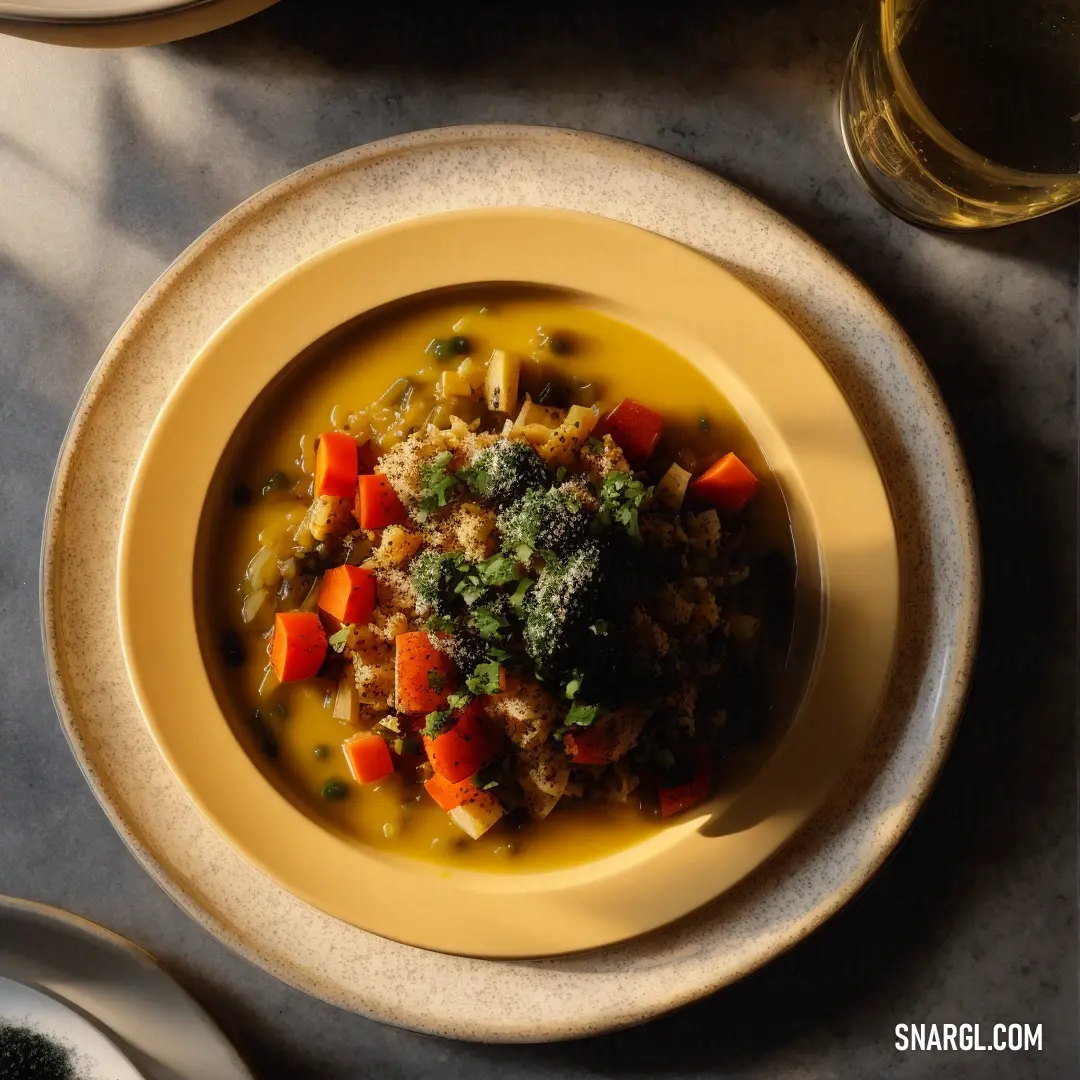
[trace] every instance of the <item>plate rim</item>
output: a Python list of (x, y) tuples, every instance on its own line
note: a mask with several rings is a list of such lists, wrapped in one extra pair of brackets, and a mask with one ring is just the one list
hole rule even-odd
[[(254, 1075), (236, 1047), (201, 1003), (148, 951), (125, 937), (89, 918), (49, 904), (10, 895), (0, 894), (0, 920), (11, 917), (29, 920), (40, 926), (53, 928), (58, 933), (69, 934), (120, 955), (151, 978), (168, 987), (169, 991), (184, 1007), (221, 1054), (229, 1058), (229, 1064), (235, 1076), (255, 1080)], [(93, 1008), (81, 1001), (71, 1001), (72, 1006), (88, 1015), (131, 1048), (133, 1053), (143, 1053), (143, 1048), (136, 1045), (112, 1024), (97, 1015)], [(68, 1001), (60, 991), (53, 990), (39, 973), (35, 978), (35, 989), (39, 982), (50, 996)], [(170, 1068), (172, 1063), (164, 1062)]]
[[(139, 862), (169, 897), (221, 942), (263, 970), (321, 999), (400, 1027), (475, 1041), (514, 1042), (558, 1041), (633, 1026), (715, 992), (781, 955), (839, 911), (874, 877), (913, 822), (932, 791), (953, 742), (970, 687), (982, 604), (981, 550), (972, 483), (956, 431), (931, 372), (891, 311), (852, 271), (809, 234), (740, 186), (706, 169), (653, 147), (606, 135), (542, 125), (476, 124), (448, 126), (392, 136), (348, 149), (297, 170), (269, 184), (234, 207), (198, 236), (153, 282), (111, 340), (89, 378), (69, 421), (48, 493), (39, 580), (41, 626), (51, 697), (73, 754), (107, 816)], [(65, 484), (75, 462), (78, 437), (127, 338), (138, 332), (152, 304), (243, 220), (252, 219), (278, 199), (294, 197), (305, 185), (383, 158), (460, 143), (500, 144), (539, 143), (545, 140), (579, 151), (587, 149), (599, 157), (616, 156), (621, 169), (630, 163), (692, 181), (750, 206), (757, 217), (776, 227), (817, 262), (824, 262), (880, 320), (924, 414), (930, 416), (949, 454), (950, 488), (962, 560), (958, 565), (967, 603), (961, 614), (956, 652), (948, 667), (950, 691), (930, 748), (921, 756), (915, 796), (907, 798), (869, 857), (799, 925), (786, 931), (747, 966), (732, 973), (713, 974), (647, 1005), (622, 1007), (576, 1028), (565, 1025), (523, 1031), (494, 1025), (411, 1021), (359, 1008), (325, 992), (303, 985), (233, 932), (217, 913), (186, 893), (122, 815), (118, 797), (99, 775), (81, 738), (62, 678), (54, 613), (54, 554), (59, 546), (57, 525)]]
[[(493, 207), (423, 215), (358, 234), (300, 262), (256, 293), (225, 322), (191, 361), (153, 423), (134, 471), (120, 532), (117, 609), (128, 676), (155, 741), (192, 801), (238, 851), (286, 889), (322, 911), (403, 944), (478, 958), (521, 959), (564, 955), (616, 944), (686, 917), (762, 865), (808, 822), (858, 757), (886, 698), (899, 636), (899, 558), (896, 532), (883, 475), (864, 432), (829, 368), (792, 323), (761, 295), (698, 251), (636, 226), (576, 211), (526, 207)], [(157, 558), (186, 567), (205, 508), (204, 476), (243, 414), (294, 357), (345, 322), (403, 298), (483, 280), (510, 285), (526, 279), (637, 310), (702, 340), (699, 359), (712, 361), (707, 377), (725, 394), (748, 394), (753, 412), (743, 414), (785, 486), (813, 527), (805, 532), (805, 554), (823, 568), (825, 614), (810, 683), (783, 741), (762, 767), (772, 779), (750, 789), (785, 791), (785, 805), (720, 838), (705, 835), (692, 817), (648, 841), (579, 866), (497, 877), (385, 858), (338, 838), (274, 791), (232, 736), (199, 654), (188, 573), (158, 583)], [(819, 770), (796, 766), (798, 755), (812, 755), (820, 727), (837, 709), (837, 674), (843, 673), (846, 723), (830, 726), (835, 752)], [(155, 615), (143, 601), (156, 587), (155, 600), (185, 612), (164, 644), (154, 638)], [(427, 880), (424, 902), (463, 916), (446, 920), (405, 919), (410, 893)], [(182, 709), (172, 690), (172, 672), (185, 671)], [(846, 469), (842, 499), (833, 498), (838, 459)], [(198, 416), (203, 425), (198, 449), (185, 436)], [(566, 922), (557, 917), (571, 906), (594, 915)], [(342, 887), (341, 875), (367, 882), (363, 891)], [(236, 355), (260, 357), (253, 364), (225, 365)], [(774, 358), (764, 376), (757, 359), (763, 353)], [(271, 335), (272, 311), (287, 313)], [(641, 267), (620, 279), (613, 266)], [(678, 891), (660, 883), (675, 876), (684, 884)], [(388, 268), (376, 278), (364, 270), (372, 264)], [(850, 616), (861, 606), (862, 623), (857, 631)], [(257, 805), (259, 828), (246, 815)]]

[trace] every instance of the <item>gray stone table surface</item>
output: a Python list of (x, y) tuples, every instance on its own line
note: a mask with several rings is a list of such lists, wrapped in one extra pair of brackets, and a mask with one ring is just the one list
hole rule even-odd
[[(888, 216), (859, 187), (839, 143), (834, 104), (843, 61), (864, 9), (857, 0), (514, 4), (348, 4), (288, 0), (249, 22), (185, 44), (92, 54), (0, 38), (0, 891), (59, 905), (105, 924), (153, 952), (203, 1001), (263, 1076), (309, 1078), (666, 1076), (776, 1078), (1077, 1077), (1076, 800), (1073, 699), (1075, 646), (1077, 218), (1068, 212), (990, 235), (955, 237), (920, 232)], [(170, 902), (133, 859), (100, 810), (70, 754), (49, 701), (38, 636), (37, 581), (41, 519), (53, 463), (83, 385), (115, 328), (166, 264), (216, 218), (257, 189), (304, 164), (352, 145), (411, 129), (487, 120), (587, 128), (651, 144), (716, 169), (791, 217), (858, 272), (899, 316), (928, 360), (954, 414), (974, 474), (984, 534), (987, 598), (981, 656), (967, 717), (940, 784), (904, 845), (862, 896), (814, 937), (738, 986), (655, 1024), (602, 1039), (542, 1047), (486, 1047), (433, 1040), (351, 1016), (294, 991), (230, 953)], [(901, 1021), (1042, 1023), (1043, 1051), (1026, 1054), (897, 1053), (892, 1028)]]

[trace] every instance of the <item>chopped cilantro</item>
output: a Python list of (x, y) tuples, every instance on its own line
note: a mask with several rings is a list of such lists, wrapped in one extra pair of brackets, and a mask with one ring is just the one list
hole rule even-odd
[(455, 588), (455, 592), (460, 595), (467, 606), (471, 607), (484, 595), (486, 588), (481, 582), (478, 574), (470, 574), (462, 579)]
[(424, 629), (431, 633), (450, 633), (454, 628), (454, 624), (452, 619), (448, 617), (435, 615), (428, 618), (424, 625)]
[(490, 472), (482, 467), (472, 466), (461, 469), (455, 474), (458, 480), (466, 485), (470, 491), (479, 496), (486, 496), (491, 489), (492, 481)]
[(397, 734), (401, 734), (401, 727), (398, 717), (394, 715), (390, 715), (380, 720), (380, 725)]
[(583, 677), (580, 672), (575, 672), (574, 675), (566, 685), (565, 690), (565, 696), (569, 699), (574, 699), (581, 688)]
[(477, 665), (472, 675), (467, 677), (466, 684), (469, 690), (476, 695), (486, 695), (500, 693), (500, 664), (493, 660)]
[(492, 645), (488, 650), (488, 654), (489, 660), (500, 662), (507, 661), (510, 657), (510, 653), (503, 649)]
[(601, 619), (589, 626), (590, 631), (595, 635), (600, 636), (608, 636), (610, 629), (609, 623), (605, 619)]
[(486, 791), (490, 790), (499, 786), (499, 780), (491, 780), (482, 786), (481, 790)]
[(443, 451), (421, 466), (420, 475), (422, 486), (419, 495), (419, 505), (416, 515), (419, 521), (423, 522), (438, 509), (446, 506), (448, 502), (448, 494), (460, 483), (455, 475), (446, 472), (446, 467), (454, 457), (452, 451)]
[(471, 624), (479, 636), (486, 640), (501, 640), (501, 630), (509, 626), (509, 622), (495, 610), (490, 607), (475, 607), (471, 614)]
[(534, 554), (533, 548), (527, 544), (521, 543), (516, 546), (515, 555), (518, 561), (524, 564), (528, 565), (532, 559)]
[(481, 580), (485, 585), (494, 586), (506, 584), (518, 578), (519, 574), (514, 560), (501, 553), (497, 553), (476, 565)]
[(436, 670), (429, 670), (427, 674), (427, 682), (429, 687), (438, 694), (442, 691), (445, 685), (447, 678), (445, 674)]
[(526, 578), (522, 578), (518, 583), (515, 592), (508, 597), (508, 602), (515, 612), (519, 614), (522, 612), (525, 599), (528, 592), (533, 583), (532, 579)]
[(556, 471), (556, 482), (560, 484), (564, 481), (567, 474), (567, 470), (565, 466), (559, 466)]
[(451, 710), (458, 711), (465, 708), (469, 703), (472, 696), (470, 692), (466, 690), (451, 692), (447, 698), (447, 703)]
[(589, 437), (586, 442), (586, 448), (590, 453), (601, 454), (604, 449), (604, 444), (601, 439), (594, 437)]
[(347, 625), (341, 627), (338, 631), (328, 637), (328, 642), (335, 652), (342, 653), (346, 647), (348, 642), (351, 627)]
[(423, 734), (429, 738), (436, 738), (454, 725), (456, 718), (450, 709), (433, 711), (426, 715)]
[(598, 521), (605, 526), (616, 524), (624, 526), (631, 537), (637, 542), (641, 543), (641, 535), (639, 525), (639, 511), (648, 506), (653, 494), (653, 488), (645, 485), (626, 472), (613, 472), (604, 478), (599, 492), (600, 506), (598, 513)]
[(576, 704), (571, 707), (566, 716), (564, 722), (566, 726), (576, 726), (587, 727), (595, 722), (601, 714), (601, 707), (597, 705), (588, 705)]

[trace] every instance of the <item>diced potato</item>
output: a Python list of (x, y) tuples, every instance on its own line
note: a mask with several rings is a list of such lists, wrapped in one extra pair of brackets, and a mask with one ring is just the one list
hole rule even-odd
[(483, 386), (483, 378), (479, 379), (475, 385), (471, 384), (469, 380), (457, 371), (446, 370), (441, 373), (440, 380), (440, 389), (444, 398), (457, 397), (471, 399), (478, 399)]
[(550, 465), (570, 465), (574, 455), (583, 447), (599, 420), (599, 414), (596, 407), (571, 406), (562, 425), (550, 432), (548, 440), (537, 448), (538, 453)]
[(495, 349), (488, 364), (485, 392), (488, 407), (492, 412), (511, 413), (517, 406), (520, 371), (520, 360), (509, 355), (505, 351)]
[(672, 509), (677, 510), (681, 508), (692, 474), (674, 462), (657, 484), (654, 496), (657, 502)]
[(358, 723), (359, 719), (360, 704), (353, 670), (351, 664), (345, 668), (340, 678), (334, 704), (333, 715), (335, 719), (354, 724)]
[(466, 357), (457, 368), (457, 374), (467, 381), (470, 385), (479, 388), (483, 386), (486, 378), (486, 368), (483, 363), (471, 357)]
[(728, 627), (729, 637), (743, 643), (752, 643), (757, 637), (760, 630), (761, 623), (759, 619), (740, 612), (728, 612), (725, 617)]
[(503, 815), (502, 806), (495, 797), (485, 792), (480, 792), (476, 797), (449, 812), (451, 819), (474, 840), (485, 834)]
[(520, 763), (516, 774), (525, 800), (526, 808), (531, 818), (538, 821), (546, 818), (558, 803), (560, 799), (560, 795), (554, 795), (540, 790), (533, 781), (524, 765)]
[(399, 525), (392, 525), (384, 529), (379, 547), (374, 553), (371, 560), (376, 566), (404, 566), (416, 555), (423, 543), (423, 537), (420, 533), (409, 530)]
[(526, 440), (533, 445), (538, 447), (547, 443), (552, 434), (552, 429), (542, 424), (527, 424), (521, 429), (521, 433)]
[(538, 425), (550, 429), (556, 428), (567, 418), (564, 410), (536, 404), (527, 393), (524, 402), (513, 425), (515, 431), (522, 431), (527, 425)]
[(318, 541), (323, 541), (330, 535), (344, 535), (355, 529), (355, 520), (353, 516), (353, 500), (328, 496), (317, 496), (312, 505), (308, 527), (313, 538)]

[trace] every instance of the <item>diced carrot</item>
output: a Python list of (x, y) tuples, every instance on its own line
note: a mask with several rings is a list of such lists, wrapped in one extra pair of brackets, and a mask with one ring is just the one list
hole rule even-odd
[(356, 440), (347, 433), (332, 431), (321, 434), (319, 438), (316, 456), (314, 487), (315, 497), (324, 495), (341, 498), (351, 498), (355, 496), (358, 467), (358, 458)]
[(753, 497), (760, 486), (760, 482), (751, 470), (733, 453), (727, 453), (689, 485), (689, 493), (721, 510), (737, 512), (743, 509)]
[(601, 720), (589, 727), (579, 727), (565, 734), (563, 744), (566, 754), (575, 764), (590, 765), (608, 764), (612, 761), (618, 740), (617, 734)]
[(622, 450), (631, 464), (641, 466), (651, 457), (663, 432), (664, 420), (662, 415), (629, 398), (625, 398), (599, 422), (595, 434), (599, 437), (609, 433)]
[(708, 796), (711, 785), (712, 774), (711, 759), (707, 747), (699, 744), (694, 751), (695, 772), (691, 779), (683, 784), (671, 786), (659, 786), (658, 793), (662, 817), (668, 817), (699, 804)]
[(376, 579), (371, 571), (362, 567), (346, 564), (328, 569), (323, 576), (318, 597), (318, 609), (342, 624), (354, 624), (367, 622), (373, 612), (376, 601)]
[(435, 772), (451, 783), (458, 783), (473, 775), (488, 761), (497, 754), (502, 744), (502, 735), (484, 716), (477, 701), (473, 699), (457, 716), (453, 725), (434, 738), (424, 736), (424, 743), (430, 763)]
[(405, 510), (389, 482), (381, 473), (360, 474), (357, 482), (355, 515), (361, 529), (376, 529), (403, 522), (406, 518)]
[(389, 749), (384, 739), (378, 734), (363, 733), (355, 735), (343, 742), (342, 747), (352, 776), (358, 783), (367, 784), (379, 781), (392, 773), (394, 768)]
[(296, 611), (276, 613), (271, 650), (271, 665), (280, 682), (301, 680), (315, 676), (322, 666), (327, 648), (327, 637), (317, 613)]
[(461, 782), (452, 783), (436, 773), (424, 783), (425, 789), (435, 802), (445, 811), (449, 811), (467, 801), (477, 790), (471, 779), (471, 775)]
[(446, 707), (448, 694), (456, 687), (457, 668), (449, 656), (435, 647), (426, 631), (416, 631), (399, 635), (396, 639), (396, 704), (398, 711), (406, 713), (425, 713)]

